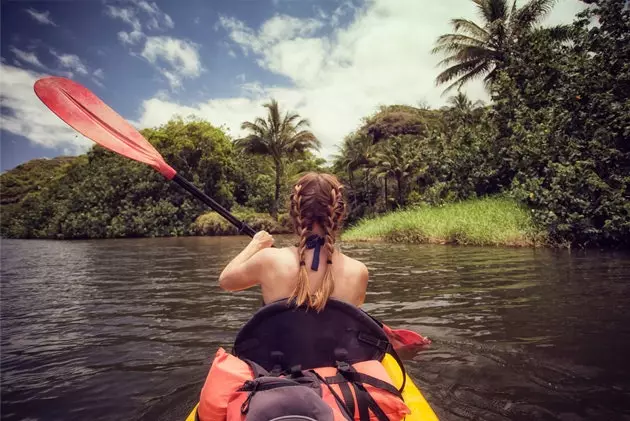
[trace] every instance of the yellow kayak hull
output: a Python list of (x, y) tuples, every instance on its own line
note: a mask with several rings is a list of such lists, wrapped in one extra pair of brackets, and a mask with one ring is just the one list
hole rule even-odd
[[(411, 411), (411, 414), (405, 417), (405, 421), (438, 421), (438, 418), (420, 391), (407, 374), (405, 384), (402, 394), (404, 401)], [(399, 389), (402, 384), (403, 378), (402, 370), (394, 358), (391, 354), (386, 354), (382, 363), (393, 382), (395, 387)]]
[[(410, 376), (406, 376), (405, 387), (402, 392), (402, 395), (406, 404), (411, 411), (411, 414), (405, 417), (405, 421), (440, 421), (420, 391), (409, 377)], [(402, 370), (394, 358), (390, 354), (386, 354), (382, 362), (385, 369), (391, 378), (396, 388), (398, 388), (402, 385), (403, 377)], [(195, 417), (198, 405), (197, 403), (185, 421), (195, 421)]]

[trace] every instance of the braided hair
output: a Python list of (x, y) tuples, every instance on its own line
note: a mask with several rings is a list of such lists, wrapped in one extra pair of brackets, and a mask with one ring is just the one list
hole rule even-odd
[[(336, 236), (346, 212), (346, 206), (342, 192), (343, 187), (336, 177), (328, 174), (308, 173), (295, 184), (291, 197), (290, 215), (293, 221), (295, 233), (299, 236), (298, 247), (298, 254), (300, 265), (297, 284), (290, 298), (295, 298), (297, 305), (305, 304), (319, 311), (323, 309), (328, 299), (334, 291), (334, 282), (332, 267), (335, 251), (335, 242)], [(310, 231), (316, 222), (324, 229), (324, 247), (327, 257), (327, 265), (321, 285), (312, 294), (305, 262), (306, 242)]]

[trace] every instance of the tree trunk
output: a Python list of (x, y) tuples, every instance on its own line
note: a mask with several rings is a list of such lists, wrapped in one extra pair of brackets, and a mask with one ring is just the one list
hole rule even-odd
[(388, 176), (384, 177), (384, 191), (385, 209), (387, 212), (388, 208)]
[(274, 202), (272, 210), (272, 216), (277, 222), (278, 218), (278, 213), (280, 201), (280, 194), (282, 171), (282, 163), (280, 158), (278, 159), (274, 159), (275, 163), (276, 180), (275, 181), (275, 193)]
[(398, 203), (399, 207), (402, 207), (403, 205), (403, 201), (402, 182), (402, 177), (401, 175), (397, 175), (396, 177), (397, 181), (398, 191)]
[(364, 171), (364, 185), (365, 185), (364, 189), (366, 196), (368, 207), (372, 207), (371, 201), (371, 197), (369, 189), (369, 170), (366, 168)]

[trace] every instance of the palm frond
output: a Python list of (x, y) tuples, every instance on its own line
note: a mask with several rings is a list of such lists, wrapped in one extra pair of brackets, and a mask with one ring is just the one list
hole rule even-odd
[(564, 42), (569, 40), (572, 38), (573, 28), (571, 25), (556, 25), (558, 26), (538, 29), (541, 31), (548, 33), (554, 41)]
[(466, 19), (457, 18), (451, 20), (451, 24), (454, 28), (456, 32), (460, 32), (464, 34), (467, 34), (473, 37), (478, 38), (484, 39), (488, 37), (488, 32), (483, 28), (478, 25), (474, 22)]
[(456, 87), (462, 88), (460, 87), (467, 82), (481, 76), (489, 70), (492, 64), (484, 61), (479, 63), (479, 64), (466, 72), (459, 72), (465, 74), (457, 79), (458, 80), (450, 85), (443, 91), (443, 95), (449, 92)]
[(445, 83), (455, 78), (472, 70), (478, 66), (481, 60), (472, 60), (466, 62), (460, 63), (450, 67), (438, 75), (437, 80), (437, 84)]
[(455, 54), (439, 62), (439, 65), (449, 65), (455, 62), (460, 63), (469, 61), (474, 60), (483, 60), (492, 61), (497, 59), (497, 55), (496, 51), (489, 49), (481, 47), (470, 46), (460, 50)]
[(515, 14), (512, 19), (513, 29), (515, 34), (525, 33), (529, 30), (539, 21), (551, 11), (556, 0), (530, 0), (529, 2), (515, 12)]
[(487, 23), (490, 23), (498, 19), (503, 19), (507, 17), (507, 7), (506, 0), (472, 0), (477, 5), (482, 16)]
[(464, 35), (456, 34), (446, 34), (439, 37), (436, 42), (437, 45), (430, 51), (434, 54), (439, 52), (443, 52), (450, 53), (454, 51), (458, 51), (463, 48), (470, 46), (482, 47), (487, 45), (487, 41), (480, 40), (470, 37)]

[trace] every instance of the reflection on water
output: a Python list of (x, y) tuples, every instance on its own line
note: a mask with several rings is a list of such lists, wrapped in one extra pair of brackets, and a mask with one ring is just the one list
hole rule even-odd
[[(412, 376), (442, 420), (630, 420), (630, 312), (626, 309), (630, 296), (630, 254), (607, 252), (566, 252), (562, 251), (371, 244), (343, 244), (343, 251), (365, 262), (370, 270), (370, 285), (365, 309), (394, 327), (414, 329), (434, 339), (426, 350), (402, 354)], [(257, 289), (234, 294), (221, 291), (215, 283), (219, 272), (248, 240), (247, 238), (182, 238), (64, 242), (3, 240), (2, 245), (1, 311), (2, 315), (2, 420), (79, 420), (144, 419), (182, 420), (196, 400), (216, 348), (229, 347), (238, 329), (261, 304)]]

